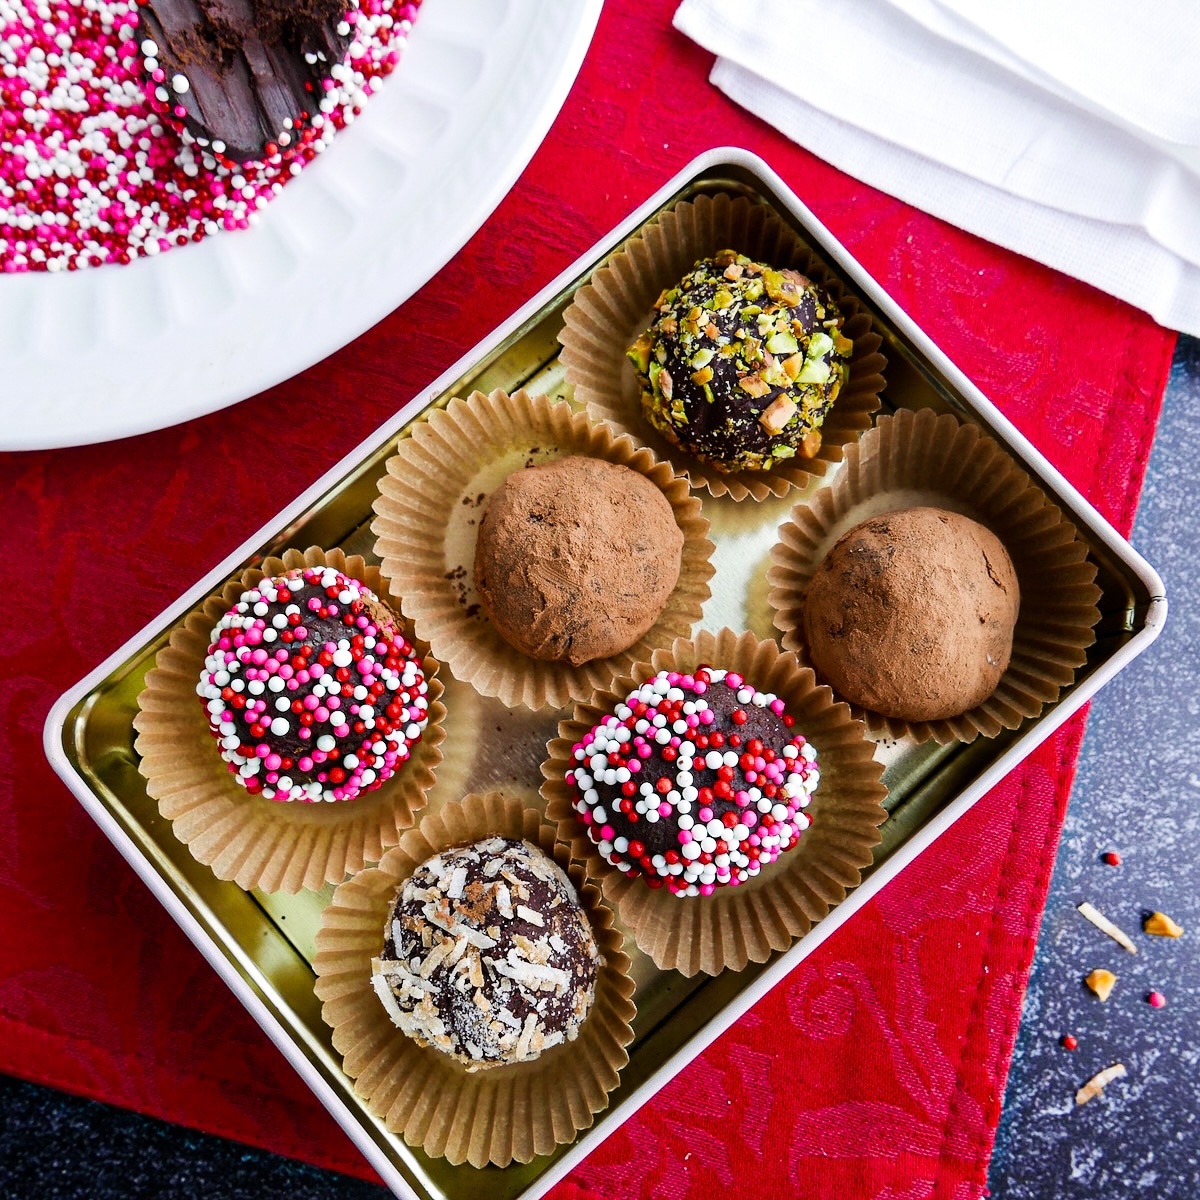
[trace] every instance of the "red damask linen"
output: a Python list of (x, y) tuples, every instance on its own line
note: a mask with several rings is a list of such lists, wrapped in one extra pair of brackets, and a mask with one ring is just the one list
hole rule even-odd
[[(233, 409), (165, 431), (104, 446), (0, 457), (0, 560), (8, 564), (8, 609), (0, 665), (0, 1069), (354, 1173), (370, 1174), (361, 1157), (52, 773), (40, 751), (40, 730), (52, 700), (139, 628), (699, 152), (726, 143), (760, 152), (902, 305), (1119, 529), (1130, 529), (1175, 337), (1122, 303), (917, 212), (831, 169), (733, 105), (706, 82), (711, 58), (669, 27), (675, 0), (609, 0), (581, 75), (543, 147), (498, 211), (437, 280), (356, 342), (298, 377)], [(1023, 994), (1083, 724), (1077, 717), (582, 1164), (555, 1196), (702, 1198), (750, 1188), (759, 1196), (894, 1200), (980, 1196)]]

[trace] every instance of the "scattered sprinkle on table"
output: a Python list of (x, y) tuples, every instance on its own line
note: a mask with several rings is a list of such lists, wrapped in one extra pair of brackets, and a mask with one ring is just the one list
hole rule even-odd
[(1151, 991), (1146, 998), (1148, 1003), (1153, 1007), (1160, 1008), (1166, 1005), (1166, 998), (1160, 991)]
[(1060, 1043), (1067, 1051), (1074, 1051), (1078, 1046), (1078, 1041), (1073, 1035), (1068, 1034), (1061, 1036)]
[(1121, 865), (1122, 860), (1119, 854), (1114, 851), (1109, 851), (1102, 855), (1102, 861), (1108, 865), (1115, 867)]

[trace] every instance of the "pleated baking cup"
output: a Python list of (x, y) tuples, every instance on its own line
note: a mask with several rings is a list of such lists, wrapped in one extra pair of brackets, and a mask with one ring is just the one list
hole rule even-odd
[[(411, 1145), (456, 1164), (505, 1166), (514, 1161), (524, 1163), (574, 1139), (605, 1106), (627, 1060), (635, 1010), (629, 957), (622, 951), (622, 936), (596, 888), (585, 882), (582, 866), (570, 863), (569, 847), (556, 843), (554, 828), (539, 812), (498, 793), (468, 796), (424, 817), (376, 866), (341, 884), (324, 913), (316, 939), (316, 992), (346, 1072), (374, 1115)], [(435, 1048), (419, 1045), (391, 1022), (371, 984), (371, 962), (383, 949), (386, 923), (397, 892), (422, 862), (439, 852), (492, 836), (524, 839), (552, 857), (569, 874), (604, 960), (597, 978), (594, 1002), (575, 1039), (551, 1048), (534, 1060), (473, 1071)]]
[(305, 551), (289, 550), (232, 580), (175, 628), (147, 676), (134, 722), (139, 768), (160, 811), (193, 856), (222, 879), (234, 881), (244, 889), (294, 893), (341, 881), (393, 846), (424, 804), (440, 761), (444, 716), (437, 660), (424, 653), (421, 667), (428, 683), (429, 722), (407, 761), (377, 788), (342, 802), (279, 802), (249, 792), (237, 783), (221, 758), (196, 690), (210, 643), (211, 631), (247, 590), (266, 577), (307, 566), (328, 565), (386, 597), (380, 571), (357, 556), (311, 548)]
[[(584, 403), (593, 420), (605, 422), (647, 446), (689, 480), (693, 487), (736, 500), (778, 497), (824, 473), (869, 426), (884, 385), (880, 335), (873, 330), (869, 313), (787, 225), (764, 205), (722, 193), (680, 202), (647, 225), (581, 287), (564, 315), (561, 359), (576, 399)], [(854, 342), (848, 378), (821, 427), (822, 444), (814, 459), (795, 458), (766, 471), (722, 472), (665, 439), (643, 417), (638, 380), (624, 352), (651, 325), (654, 303), (663, 291), (677, 284), (697, 261), (728, 248), (780, 269), (791, 267), (824, 287), (846, 318), (842, 332)]]
[[(590, 695), (658, 646), (691, 633), (710, 594), (712, 544), (698, 498), (691, 495), (686, 482), (650, 452), (563, 404), (542, 396), (496, 391), (454, 400), (415, 425), (390, 459), (375, 504), (376, 549), (386, 578), (419, 635), (456, 678), (511, 707), (561, 707)], [(684, 536), (679, 579), (652, 628), (623, 652), (579, 665), (533, 659), (506, 642), (479, 603), (474, 584), (474, 559), (479, 526), (488, 496), (513, 471), (569, 455), (599, 458), (637, 471), (662, 491)]]
[(1020, 604), (1009, 665), (989, 699), (957, 717), (912, 723), (850, 705), (872, 731), (946, 743), (994, 736), (1038, 715), (1069, 686), (1095, 638), (1093, 628), (1099, 618), (1097, 570), (1075, 528), (997, 442), (951, 414), (936, 415), (932, 410), (902, 410), (885, 417), (848, 452), (845, 465), (830, 487), (822, 489), (807, 503), (796, 507), (781, 528), (768, 573), (769, 603), (785, 647), (805, 656), (802, 598), (815, 570), (839, 538), (860, 522), (885, 512), (919, 506), (938, 507), (965, 515), (990, 529), (1005, 546), (1018, 576)]
[[(576, 708), (571, 718), (562, 721), (542, 769), (548, 818), (556, 823), (560, 841), (567, 842), (633, 934), (636, 943), (659, 967), (690, 975), (740, 969), (788, 947), (846, 897), (870, 862), (885, 816), (882, 771), (864, 727), (793, 654), (782, 652), (776, 643), (726, 629), (714, 634), (703, 630), (693, 641), (679, 639)], [(797, 842), (746, 884), (719, 886), (710, 896), (679, 896), (623, 874), (602, 858), (574, 810), (575, 791), (564, 778), (573, 765), (572, 748), (639, 685), (663, 670), (691, 673), (703, 664), (740, 673), (752, 687), (781, 697), (796, 727), (816, 749), (821, 778), (806, 811), (813, 821)]]

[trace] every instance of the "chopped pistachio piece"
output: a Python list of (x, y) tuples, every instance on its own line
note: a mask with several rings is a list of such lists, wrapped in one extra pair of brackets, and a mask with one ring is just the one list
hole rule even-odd
[(798, 410), (795, 402), (785, 395), (780, 395), (763, 411), (759, 418), (760, 424), (772, 435), (779, 434)]
[(1102, 1002), (1108, 999), (1117, 980), (1117, 976), (1106, 969), (1095, 969), (1083, 980)]
[(1173, 938), (1180, 938), (1184, 931), (1173, 919), (1161, 912), (1155, 912), (1150, 916), (1146, 918), (1143, 925), (1143, 930), (1148, 934)]
[(758, 375), (747, 375), (738, 379), (738, 386), (749, 395), (755, 398), (760, 398), (769, 394), (771, 390), (770, 386)]
[(796, 377), (796, 383), (807, 383), (822, 384), (829, 381), (831, 374), (831, 367), (827, 360), (820, 359), (816, 360), (806, 359), (805, 364)]

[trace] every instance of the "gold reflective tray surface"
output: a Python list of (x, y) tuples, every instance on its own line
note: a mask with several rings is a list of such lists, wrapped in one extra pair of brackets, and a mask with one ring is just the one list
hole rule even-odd
[[(313, 938), (331, 889), (294, 896), (247, 893), (194, 861), (150, 800), (135, 760), (132, 723), (144, 677), (177, 618), (173, 610), (147, 629), (142, 639), (61, 701), (47, 728), (50, 758), (92, 810), (103, 810), (106, 830), (162, 898), (173, 897), (176, 917), (230, 982), (241, 981), (274, 1039), (310, 1065), (322, 1098), (398, 1192), (432, 1200), (538, 1195), (630, 1114), (736, 1016), (943, 828), (1084, 702), (1097, 686), (1154, 637), (1165, 605), (1155, 575), (1007, 426), (875, 286), (760, 162), (742, 151), (711, 151), (635, 216), (640, 222), (682, 197), (718, 190), (747, 195), (774, 208), (872, 310), (888, 362), (882, 413), (901, 407), (953, 410), (998, 438), (1077, 524), (1099, 573), (1101, 619), (1086, 664), (1056, 705), (1020, 729), (964, 746), (881, 741), (877, 753), (886, 766), (888, 818), (864, 885), (796, 947), (743, 971), (690, 979), (659, 970), (626, 938), (633, 960), (638, 1012), (630, 1058), (608, 1107), (574, 1143), (526, 1165), (479, 1169), (427, 1157), (371, 1116), (342, 1070), (313, 992)], [(512, 711), (445, 675), (448, 757), (429, 800), (432, 808), (469, 790), (502, 789), (539, 804), (540, 764), (561, 713)], [(526, 388), (572, 404), (558, 356), (557, 336), (574, 291), (637, 226), (629, 224), (595, 250), (512, 328), (465, 360), (469, 365), (401, 414), (410, 424), (429, 408), (475, 390)], [(742, 627), (773, 638), (765, 575), (777, 527), (806, 492), (792, 495), (758, 504), (701, 497), (716, 545), (714, 595), (704, 611), (704, 628)], [(224, 572), (225, 578), (287, 547), (337, 546), (373, 561), (372, 500), (402, 424), (395, 423), (364, 445), (349, 465)], [(461, 746), (486, 745), (473, 763)]]

